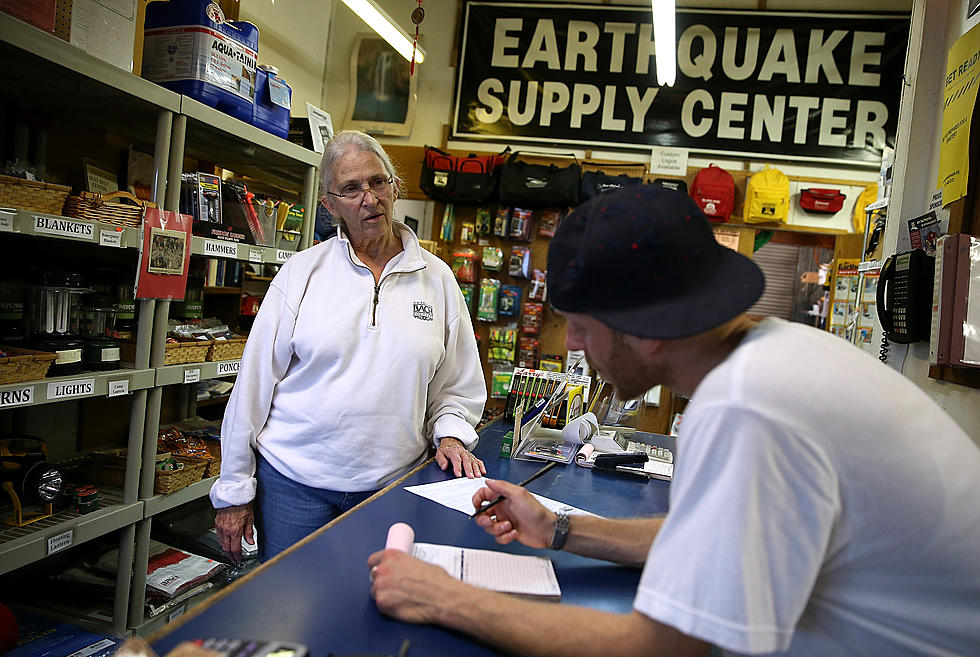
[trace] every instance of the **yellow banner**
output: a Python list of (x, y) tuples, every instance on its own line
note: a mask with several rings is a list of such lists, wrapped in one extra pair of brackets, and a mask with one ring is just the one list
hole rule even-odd
[(948, 204), (966, 195), (969, 172), (969, 147), (970, 123), (977, 95), (978, 79), (980, 75), (980, 24), (959, 38), (949, 51), (944, 92), (944, 104), (938, 182), (943, 191), (943, 205)]

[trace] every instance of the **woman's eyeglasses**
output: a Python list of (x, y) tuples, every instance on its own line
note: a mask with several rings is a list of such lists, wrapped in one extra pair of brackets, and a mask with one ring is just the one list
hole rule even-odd
[(380, 176), (370, 180), (366, 186), (350, 183), (341, 188), (340, 192), (326, 192), (330, 195), (344, 200), (345, 202), (353, 204), (358, 203), (362, 200), (365, 193), (369, 191), (377, 197), (379, 197), (387, 192), (389, 187), (393, 184), (393, 177), (390, 176), (386, 178)]

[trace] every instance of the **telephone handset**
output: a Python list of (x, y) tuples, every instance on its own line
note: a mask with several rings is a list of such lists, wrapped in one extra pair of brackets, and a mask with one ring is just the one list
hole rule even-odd
[(882, 328), (888, 340), (897, 343), (906, 344), (929, 339), (931, 327), (931, 310), (933, 298), (934, 258), (920, 249), (890, 255), (882, 267), (876, 291), (876, 308)]

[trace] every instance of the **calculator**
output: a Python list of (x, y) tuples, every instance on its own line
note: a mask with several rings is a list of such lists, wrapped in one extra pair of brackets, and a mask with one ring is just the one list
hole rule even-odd
[(192, 642), (207, 650), (215, 652), (225, 657), (308, 657), (309, 653), (308, 648), (304, 645), (291, 642), (260, 640), (246, 640), (223, 638), (207, 638), (195, 640)]
[(646, 444), (634, 441), (629, 441), (625, 451), (635, 453), (645, 452), (650, 460), (658, 461), (664, 463), (673, 463), (673, 456), (671, 451), (665, 447)]
[(671, 464), (673, 461), (673, 453), (667, 448), (648, 444), (636, 441), (630, 440), (631, 434), (621, 434), (617, 433), (614, 438), (615, 442), (622, 448), (624, 452), (635, 453), (646, 453), (650, 460)]

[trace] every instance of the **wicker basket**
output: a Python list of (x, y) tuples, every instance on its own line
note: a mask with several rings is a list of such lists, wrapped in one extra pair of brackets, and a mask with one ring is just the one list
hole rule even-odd
[(205, 460), (191, 459), (177, 457), (177, 461), (183, 466), (179, 469), (168, 471), (155, 470), (154, 492), (158, 494), (169, 494), (203, 479), (207, 464)]
[[(171, 365), (204, 362), (209, 351), (210, 343), (196, 340), (186, 340), (188, 341), (168, 342), (165, 345), (164, 365)], [(136, 344), (133, 340), (120, 343), (120, 355), (122, 362), (131, 363), (135, 362)]]
[(90, 478), (92, 482), (102, 486), (108, 486), (122, 488), (125, 482), (127, 452), (126, 448), (99, 450), (91, 454), (90, 461), (83, 469), (85, 476)]
[(4, 175), (0, 175), (0, 206), (18, 208), (38, 212), (60, 215), (71, 188), (66, 186), (22, 179)]
[[(142, 224), (143, 215), (146, 207), (156, 207), (151, 203), (145, 202), (128, 192), (120, 191), (104, 194), (82, 191), (79, 196), (70, 196), (65, 204), (64, 211), (65, 216), (97, 221), (119, 226), (137, 228)], [(110, 202), (119, 198), (129, 200), (129, 204)]]
[(246, 337), (217, 340), (211, 342), (207, 354), (207, 361), (220, 361), (240, 359), (245, 349)]
[(38, 351), (14, 347), (0, 347), (5, 352), (10, 355), (0, 358), (0, 384), (8, 384), (43, 379), (52, 363), (57, 359), (57, 355), (49, 352)]
[(213, 477), (219, 475), (220, 471), (221, 457), (217, 457), (206, 461), (206, 468), (204, 474), (204, 478)]

